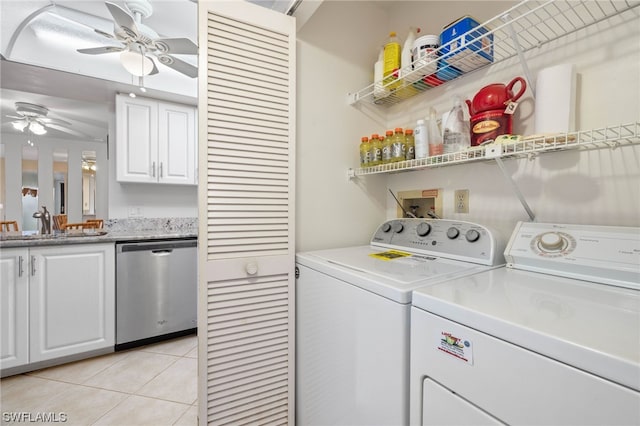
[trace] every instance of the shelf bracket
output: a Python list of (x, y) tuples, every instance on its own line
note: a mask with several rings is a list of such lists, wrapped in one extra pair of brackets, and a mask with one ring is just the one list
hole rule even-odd
[(526, 200), (513, 179), (506, 169), (505, 165), (500, 157), (495, 157), (495, 160), (501, 171), (506, 180), (510, 183), (511, 186), (529, 217), (531, 222), (535, 222), (535, 215), (526, 201)]
[(508, 13), (501, 16), (501, 20), (506, 23), (509, 31), (510, 36), (515, 46), (517, 54), (524, 72), (528, 85), (531, 89), (533, 99), (535, 100), (535, 87), (533, 77), (529, 68), (526, 60), (524, 56), (524, 51), (521, 45), (520, 45), (518, 37), (512, 23), (513, 21)]

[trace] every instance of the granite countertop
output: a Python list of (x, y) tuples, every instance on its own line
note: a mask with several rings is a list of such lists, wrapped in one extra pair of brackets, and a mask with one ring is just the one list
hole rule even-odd
[(126, 220), (110, 220), (105, 222), (105, 228), (96, 231), (74, 232), (66, 234), (61, 233), (51, 236), (42, 236), (38, 235), (24, 236), (19, 232), (6, 232), (0, 233), (0, 248), (49, 246), (56, 245), (81, 244), (132, 241), (197, 238), (197, 226), (194, 219), (148, 219), (144, 221)]

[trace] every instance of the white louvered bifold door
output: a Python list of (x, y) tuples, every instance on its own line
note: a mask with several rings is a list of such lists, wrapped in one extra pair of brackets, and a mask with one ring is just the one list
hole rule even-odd
[(295, 274), (294, 223), (295, 105), (295, 19), (243, 1), (201, 1), (199, 5), (199, 264), (199, 423), (218, 425), (261, 425), (294, 424), (294, 294)]

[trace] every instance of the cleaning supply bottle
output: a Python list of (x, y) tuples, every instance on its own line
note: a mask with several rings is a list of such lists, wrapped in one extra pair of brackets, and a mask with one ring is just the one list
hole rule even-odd
[(370, 166), (374, 166), (382, 164), (382, 141), (377, 133), (372, 135), (369, 141), (370, 151)]
[(414, 134), (412, 129), (405, 129), (405, 160), (411, 160), (415, 159), (415, 141)]
[(429, 117), (427, 122), (428, 142), (428, 156), (443, 155), (443, 145), (442, 136), (439, 128), (437, 122), (436, 112), (434, 108), (430, 108), (429, 113)]
[(384, 46), (384, 63), (383, 74), (385, 86), (389, 89), (393, 89), (399, 86), (399, 73), (401, 58), (401, 47), (399, 41), (395, 32), (390, 32), (388, 41)]
[(388, 89), (384, 87), (383, 79), (384, 77), (384, 46), (382, 46), (378, 55), (378, 59), (374, 65), (374, 98), (382, 98), (386, 97), (389, 93)]
[(361, 141), (359, 148), (360, 154), (360, 167), (369, 167), (370, 163), (370, 161), (369, 140), (367, 136), (362, 136)]
[(443, 151), (445, 154), (459, 152), (464, 150), (470, 147), (470, 126), (469, 121), (465, 119), (464, 112), (462, 105), (462, 99), (458, 96), (454, 96), (454, 105), (447, 117), (444, 123), (443, 134)]
[(397, 162), (405, 160), (405, 136), (402, 128), (397, 127), (395, 130), (392, 141), (391, 162)]
[(382, 149), (382, 163), (387, 164), (392, 162), (392, 142), (394, 134), (393, 130), (387, 130), (385, 139), (383, 140)]
[(414, 130), (415, 152), (415, 159), (421, 159), (426, 158), (429, 154), (429, 149), (428, 128), (423, 119), (418, 119)]
[(422, 76), (417, 73), (412, 73), (413, 69), (412, 64), (414, 60), (412, 53), (414, 42), (415, 44), (416, 34), (420, 32), (420, 28), (410, 27), (409, 32), (405, 41), (404, 42), (401, 54), (401, 78), (404, 78), (408, 83), (412, 83), (420, 79)]

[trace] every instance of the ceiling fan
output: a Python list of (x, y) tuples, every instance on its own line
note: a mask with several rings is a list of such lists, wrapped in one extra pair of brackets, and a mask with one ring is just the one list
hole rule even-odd
[(7, 115), (7, 117), (14, 119), (11, 123), (14, 128), (22, 132), (28, 131), (35, 135), (42, 135), (46, 134), (48, 129), (53, 129), (78, 136), (85, 136), (82, 133), (68, 128), (72, 124), (64, 120), (47, 117), (49, 109), (44, 106), (25, 102), (16, 102), (15, 107), (16, 115)]
[(148, 0), (128, 0), (124, 2), (128, 11), (116, 4), (106, 1), (105, 4), (114, 19), (114, 35), (94, 28), (95, 32), (105, 37), (116, 40), (123, 46), (106, 46), (93, 48), (77, 49), (80, 53), (92, 55), (119, 52), (121, 62), (125, 69), (132, 74), (138, 76), (153, 75), (159, 72), (152, 57), (156, 58), (159, 62), (191, 78), (197, 77), (197, 67), (171, 55), (176, 54), (197, 55), (198, 51), (197, 45), (187, 38), (160, 38), (156, 32), (142, 23), (142, 19), (149, 17), (154, 10)]

